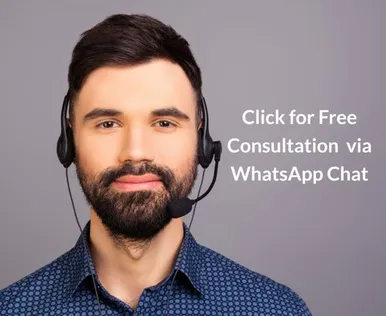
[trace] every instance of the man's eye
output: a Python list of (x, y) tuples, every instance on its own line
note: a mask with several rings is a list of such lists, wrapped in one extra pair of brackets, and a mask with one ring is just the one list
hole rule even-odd
[(155, 124), (157, 124), (161, 127), (165, 128), (172, 127), (176, 127), (176, 124), (175, 124), (171, 122), (166, 120), (161, 120), (163, 121), (159, 121)]
[(116, 124), (115, 122), (111, 121), (107, 121), (103, 122), (97, 125), (97, 127), (99, 127), (103, 129), (106, 129), (114, 127), (113, 125)]

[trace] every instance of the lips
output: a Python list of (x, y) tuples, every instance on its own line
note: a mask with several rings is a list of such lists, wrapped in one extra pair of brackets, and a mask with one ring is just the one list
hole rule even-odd
[(145, 174), (147, 175), (135, 176), (129, 175), (118, 178), (113, 184), (117, 189), (125, 191), (134, 191), (141, 190), (158, 189), (162, 185), (162, 181), (158, 176), (151, 174)]
[(158, 176), (151, 174), (144, 174), (146, 175), (137, 176), (129, 175), (121, 177), (116, 180), (116, 182), (126, 183), (130, 183), (135, 184), (149, 182), (157, 181), (161, 181), (161, 180)]

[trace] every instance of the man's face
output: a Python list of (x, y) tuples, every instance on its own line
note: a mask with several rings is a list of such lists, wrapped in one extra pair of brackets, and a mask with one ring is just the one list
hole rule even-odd
[(155, 60), (146, 64), (124, 67), (102, 67), (91, 73), (81, 90), (75, 106), (74, 138), (76, 149), (75, 162), (79, 181), (87, 201), (111, 233), (117, 237), (139, 240), (143, 240), (153, 237), (171, 221), (166, 208), (167, 204), (170, 200), (186, 197), (190, 194), (197, 174), (197, 124), (195, 120), (196, 100), (193, 88), (183, 70), (178, 65), (165, 60)]

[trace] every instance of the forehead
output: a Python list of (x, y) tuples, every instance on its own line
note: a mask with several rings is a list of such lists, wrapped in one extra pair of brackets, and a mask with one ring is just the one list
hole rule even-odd
[(169, 106), (173, 106), (192, 114), (195, 110), (195, 94), (192, 86), (188, 78), (183, 70), (179, 65), (163, 59), (157, 59), (147, 63), (132, 66), (110, 67), (101, 67), (91, 73), (85, 82), (79, 94), (77, 102), (78, 113), (84, 113), (96, 107), (103, 107), (114, 108), (123, 112), (138, 111), (146, 112), (160, 107)]

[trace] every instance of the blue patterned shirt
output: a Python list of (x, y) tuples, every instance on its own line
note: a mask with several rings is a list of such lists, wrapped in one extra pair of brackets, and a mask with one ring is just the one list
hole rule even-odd
[[(310, 311), (303, 300), (290, 288), (256, 272), (250, 270), (214, 251), (197, 243), (184, 223), (184, 238), (174, 268), (179, 270), (175, 279), (169, 300), (168, 315), (206, 315), (221, 316), (226, 315), (255, 316), (312, 316)], [(135, 311), (127, 304), (108, 293), (96, 276), (89, 249), (89, 236), (90, 222), (88, 222), (74, 247), (70, 250), (50, 263), (0, 291), (0, 315), (21, 316), (34, 315), (91, 316), (100, 315), (90, 271), (94, 274), (103, 315), (164, 315), (173, 274), (173, 270), (160, 284), (146, 288), (142, 293)]]

